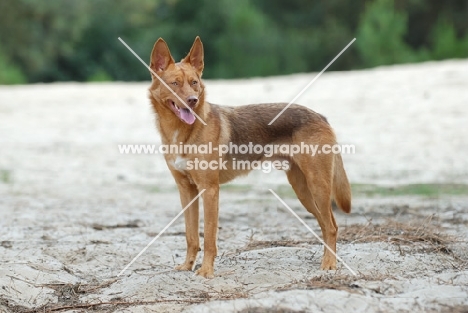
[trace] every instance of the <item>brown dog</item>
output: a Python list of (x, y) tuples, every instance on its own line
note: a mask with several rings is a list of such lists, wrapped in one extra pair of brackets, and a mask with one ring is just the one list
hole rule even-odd
[[(188, 55), (179, 63), (175, 62), (164, 40), (160, 38), (156, 41), (151, 56), (150, 67), (161, 79), (152, 75), (152, 83), (149, 89), (149, 97), (156, 113), (157, 126), (161, 135), (163, 144), (205, 145), (211, 143), (213, 147), (224, 145), (259, 145), (263, 147), (270, 145), (315, 145), (319, 147), (336, 144), (334, 132), (324, 117), (310, 109), (297, 105), (292, 105), (271, 125), (267, 125), (287, 104), (263, 104), (234, 107), (220, 106), (205, 102), (205, 87), (201, 79), (204, 66), (204, 55), (202, 41), (197, 37)], [(286, 162), (287, 166), (286, 171), (288, 179), (298, 198), (308, 211), (316, 217), (321, 228), (325, 243), (336, 252), (337, 228), (331, 205), (332, 198), (342, 210), (349, 213), (351, 209), (351, 192), (340, 154), (320, 153), (313, 156), (307, 153), (292, 154), (276, 151), (270, 156), (251, 152), (243, 154), (238, 151), (230, 151), (221, 155), (217, 153), (200, 153), (200, 151), (191, 151), (187, 153), (165, 153), (165, 160), (178, 186), (182, 207), (186, 207), (203, 189), (204, 215), (204, 255), (201, 268), (195, 273), (207, 278), (214, 277), (214, 260), (217, 254), (217, 245), (219, 185), (249, 172), (250, 168), (235, 166), (237, 161), (265, 161)], [(187, 253), (185, 262), (175, 268), (178, 270), (192, 271), (200, 247), (199, 238), (199, 207), (197, 199), (184, 213), (186, 231)], [(325, 248), (321, 268), (325, 270), (336, 269), (336, 256)], [(211, 164), (220, 163), (218, 168), (197, 168), (193, 166), (193, 160), (204, 161)]]

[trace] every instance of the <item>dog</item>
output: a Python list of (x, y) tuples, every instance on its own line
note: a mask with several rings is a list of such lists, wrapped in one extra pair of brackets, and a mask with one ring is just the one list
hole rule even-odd
[[(287, 145), (313, 144), (319, 147), (336, 144), (335, 134), (325, 117), (305, 107), (293, 104), (269, 126), (270, 121), (286, 107), (286, 103), (257, 104), (233, 107), (216, 105), (206, 101), (205, 86), (201, 78), (204, 68), (204, 51), (201, 39), (197, 36), (188, 54), (179, 63), (175, 62), (165, 41), (161, 37), (156, 41), (151, 54), (150, 65), (152, 81), (149, 90), (149, 97), (156, 116), (156, 122), (163, 145), (179, 144), (190, 145), (201, 145), (209, 143), (213, 146), (242, 145), (254, 144), (263, 147), (276, 144)], [(214, 261), (217, 254), (217, 240), (219, 205), (219, 185), (231, 181), (237, 176), (246, 174), (252, 169), (245, 167), (237, 169), (234, 161), (276, 161), (287, 162), (286, 172), (288, 180), (301, 203), (317, 219), (322, 232), (324, 242), (335, 252), (338, 228), (332, 210), (332, 199), (346, 213), (351, 212), (351, 190), (340, 154), (317, 154), (313, 156), (305, 153), (289, 154), (276, 151), (269, 157), (251, 152), (243, 154), (238, 151), (227, 152), (220, 156), (216, 153), (203, 153), (192, 151), (188, 153), (168, 153), (164, 155), (168, 167), (178, 187), (182, 208), (189, 206), (184, 212), (187, 250), (185, 262), (175, 268), (177, 270), (192, 271), (200, 248), (199, 231), (199, 209), (198, 198), (192, 203), (193, 199), (202, 191), (204, 207), (204, 253), (202, 263), (196, 274), (206, 278), (214, 278)], [(336, 270), (336, 255), (325, 248), (321, 264), (321, 270)], [(204, 161), (208, 164), (223, 163), (223, 167), (203, 169), (185, 166), (193, 160)]]

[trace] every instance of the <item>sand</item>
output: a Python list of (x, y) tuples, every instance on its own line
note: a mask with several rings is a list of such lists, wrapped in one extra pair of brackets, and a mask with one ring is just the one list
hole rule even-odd
[[(433, 233), (453, 236), (440, 243), (398, 239), (406, 230), (402, 228), (395, 234), (379, 234), (378, 241), (366, 236), (354, 241), (339, 240), (338, 253), (358, 275), (354, 277), (340, 262), (338, 272), (319, 271), (323, 247), (267, 190), (287, 190), (285, 175), (281, 172), (263, 173), (256, 171), (222, 189), (220, 208), (219, 256), (216, 261), (216, 277), (210, 280), (194, 277), (192, 272), (173, 272), (174, 265), (183, 261), (185, 245), (183, 220), (179, 219), (121, 277), (115, 277), (181, 209), (174, 182), (160, 155), (124, 155), (119, 153), (118, 144), (156, 144), (160, 142), (147, 96), (148, 83), (113, 83), (91, 84), (66, 83), (0, 87), (0, 312), (46, 311), (53, 309), (72, 312), (92, 309), (123, 312), (262, 312), (268, 309), (273, 312), (402, 311), (466, 311), (468, 307), (468, 208), (467, 195), (407, 196), (356, 196), (351, 215), (335, 212), (342, 233), (356, 225), (363, 228), (398, 221), (413, 229), (417, 239), (421, 234), (418, 229), (433, 229)], [(468, 139), (465, 135), (468, 122), (468, 60), (453, 61), (384, 67), (369, 70), (324, 73), (297, 102), (325, 115), (335, 130), (340, 143), (356, 145), (356, 154), (342, 156), (351, 182), (387, 186), (415, 183), (468, 184)], [(311, 73), (267, 78), (207, 81), (208, 101), (228, 105), (291, 100), (317, 73)], [(284, 200), (319, 234), (317, 223), (287, 191)], [(111, 307), (98, 303), (112, 302)]]

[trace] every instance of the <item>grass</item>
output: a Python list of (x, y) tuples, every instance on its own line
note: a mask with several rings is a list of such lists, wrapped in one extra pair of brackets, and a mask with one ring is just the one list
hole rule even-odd
[(288, 247), (309, 246), (317, 242), (313, 240), (275, 240), (269, 241), (259, 240), (255, 240), (251, 239), (248, 243), (242, 250), (243, 251), (258, 250), (267, 248), (278, 247)]
[(225, 184), (220, 186), (220, 190), (222, 191), (235, 192), (239, 192), (244, 193), (250, 191), (254, 188), (254, 186), (249, 184)]
[(0, 295), (0, 304), (9, 308), (12, 313), (31, 313), (54, 312), (61, 312), (73, 310), (81, 312), (87, 312), (91, 311), (100, 312), (113, 312), (128, 309), (130, 312), (134, 307), (144, 305), (152, 305), (169, 303), (182, 304), (197, 304), (210, 301), (239, 299), (247, 297), (247, 293), (242, 291), (226, 292), (213, 290), (209, 292), (201, 291), (197, 289), (191, 290), (191, 295), (190, 299), (164, 298), (153, 299), (149, 301), (124, 299), (119, 297), (114, 298), (108, 301), (98, 301), (91, 300), (85, 301), (81, 301), (80, 297), (93, 294), (114, 284), (119, 279), (112, 279), (101, 282), (95, 282), (88, 284), (77, 283), (73, 284), (62, 283), (46, 284), (39, 286), (53, 289), (58, 299), (57, 303), (49, 303), (40, 307), (30, 309), (16, 304), (12, 301), (5, 298)]
[(440, 227), (432, 223), (429, 218), (421, 222), (419, 221), (398, 222), (394, 220), (388, 220), (384, 223), (378, 224), (369, 223), (365, 225), (359, 224), (355, 224), (346, 226), (341, 229), (339, 235), (339, 242), (350, 243), (388, 242), (398, 246), (409, 246), (413, 252), (435, 253), (440, 252), (452, 255), (452, 251), (449, 247), (450, 244), (456, 242), (457, 238), (443, 233)]
[[(443, 233), (442, 229), (437, 225), (433, 223), (430, 217), (422, 221), (415, 221), (399, 222), (391, 219), (379, 224), (374, 224), (370, 222), (366, 225), (360, 224), (354, 224), (345, 226), (340, 229), (338, 238), (338, 242), (347, 244), (358, 243), (387, 242), (397, 246), (401, 254), (408, 253), (441, 253), (454, 256), (452, 251), (449, 246), (459, 240), (456, 237)], [(318, 242), (314, 240), (291, 240), (259, 241), (251, 238), (246, 246), (242, 248), (242, 251), (257, 250), (274, 247), (306, 247)]]
[(12, 182), (11, 171), (9, 170), (5, 170), (1, 169), (0, 172), (0, 181), (6, 184), (7, 184)]
[(157, 185), (143, 184), (139, 184), (138, 187), (144, 190), (149, 193), (166, 193), (177, 192), (178, 190), (176, 185)]
[[(468, 196), (468, 184), (411, 184), (391, 186), (386, 186), (371, 184), (351, 184), (353, 197), (393, 197), (416, 196), (430, 198), (436, 198), (442, 196)], [(254, 190), (261, 189), (251, 184), (238, 184), (228, 183), (220, 186), (221, 192), (236, 193), (245, 193)], [(289, 184), (281, 184), (283, 185), (265, 186), (265, 191), (269, 196), (268, 188), (272, 188), (281, 198), (297, 198), (292, 188)], [(173, 186), (156, 186), (144, 185), (144, 189), (151, 193), (157, 193), (177, 191), (177, 188)], [(10, 181), (9, 171), (0, 171), (2, 177), (4, 182)]]
[(12, 301), (3, 297), (0, 294), (0, 304), (9, 308), (11, 313), (31, 313), (54, 312), (60, 312), (74, 310), (81, 312), (97, 311), (102, 312), (113, 312), (120, 309), (130, 308), (141, 305), (150, 305), (168, 303), (178, 303), (195, 304), (213, 300), (221, 300), (233, 298), (240, 298), (246, 296), (243, 294), (229, 294), (229, 298), (225, 295), (218, 294), (214, 295), (204, 295), (204, 297), (194, 297), (191, 299), (155, 299), (147, 301), (141, 300), (132, 301), (119, 298), (114, 298), (109, 301), (96, 301), (90, 300), (84, 303), (80, 299), (81, 296), (90, 295), (110, 286), (119, 279), (112, 279), (106, 281), (87, 284), (78, 283), (74, 284), (61, 283), (38, 285), (42, 287), (53, 289), (57, 298), (57, 303), (51, 303), (35, 308), (29, 308), (16, 304)]
[(365, 184), (352, 184), (353, 195), (359, 196), (359, 195), (368, 197), (381, 196), (387, 197), (396, 196), (418, 196), (434, 198), (440, 196), (453, 196), (468, 195), (468, 185), (464, 184), (413, 184), (393, 186), (384, 186)]
[[(440, 196), (468, 196), (468, 184), (412, 184), (393, 186), (385, 186), (370, 184), (353, 184), (351, 185), (353, 197), (393, 197), (416, 196), (431, 198), (436, 198)], [(272, 189), (274, 189), (279, 196), (285, 198), (296, 198), (296, 196), (290, 185), (279, 185)]]
[[(363, 290), (360, 286), (359, 282), (364, 281), (382, 281), (386, 279), (396, 279), (393, 276), (383, 273), (364, 274), (360, 273), (356, 276), (336, 272), (334, 273), (327, 273), (316, 276), (308, 280), (290, 284), (280, 288), (276, 291), (282, 291), (302, 289), (310, 290), (313, 289), (329, 289), (340, 290), (352, 293), (357, 293), (364, 294)], [(374, 289), (375, 292), (382, 294), (381, 290)]]

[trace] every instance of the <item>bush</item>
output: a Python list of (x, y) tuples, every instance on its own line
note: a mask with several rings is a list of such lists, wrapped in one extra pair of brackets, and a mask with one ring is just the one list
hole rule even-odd
[[(148, 70), (116, 39), (121, 36), (147, 63), (155, 40), (162, 36), (167, 42), (176, 61), (185, 56), (195, 37), (199, 35), (203, 39), (207, 67), (204, 72), (204, 78), (230, 78), (286, 74), (298, 72), (321, 71), (354, 36), (358, 40), (333, 65), (329, 70), (343, 70), (436, 59), (468, 57), (468, 22), (466, 15), (468, 4), (466, 0), (441, 1), (437, 0), (361, 0), (347, 1), (337, 0), (317, 1), (295, 0), (137, 0), (125, 1), (103, 0), (60, 1), (16, 0), (0, 2), (0, 83), (50, 82), (59, 81), (103, 81), (107, 80), (138, 81), (151, 79)], [(394, 3), (398, 4), (398, 10), (394, 10)]]
[(453, 24), (442, 18), (440, 18), (434, 27), (431, 35), (433, 42), (433, 47), (431, 55), (433, 59), (440, 60), (450, 58), (464, 58), (468, 57), (468, 34), (466, 34), (464, 38), (458, 40)]
[(403, 13), (395, 11), (392, 0), (378, 0), (370, 3), (367, 7), (358, 28), (356, 45), (360, 55), (362, 65), (365, 67), (371, 67), (390, 64), (414, 62), (418, 60), (416, 55), (404, 41), (404, 37), (407, 29), (407, 15)]
[(6, 56), (0, 49), (0, 85), (19, 84), (23, 84), (27, 82), (26, 78), (19, 68), (7, 60)]

